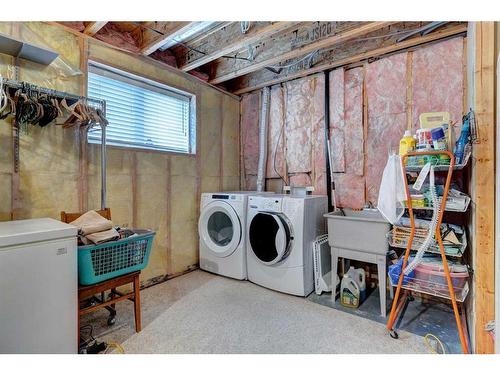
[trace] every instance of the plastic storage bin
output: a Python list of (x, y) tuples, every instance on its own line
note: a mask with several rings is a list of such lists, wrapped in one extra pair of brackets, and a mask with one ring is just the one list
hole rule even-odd
[[(423, 263), (418, 265), (415, 269), (415, 279), (427, 283), (439, 284), (447, 287), (447, 282), (444, 270), (438, 265), (434, 264), (427, 264)], [(454, 272), (453, 268), (450, 264), (450, 275), (454, 288), (463, 288), (468, 279), (469, 275), (468, 272)]]
[(137, 235), (115, 241), (108, 242), (98, 245), (92, 245), (80, 246), (78, 249), (78, 265), (79, 283), (82, 285), (90, 285), (145, 268), (147, 265), (155, 233), (154, 231), (146, 230), (134, 230)]

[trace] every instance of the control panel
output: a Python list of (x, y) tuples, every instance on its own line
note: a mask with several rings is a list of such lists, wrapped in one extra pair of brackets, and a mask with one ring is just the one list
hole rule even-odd
[(264, 197), (249, 197), (249, 207), (263, 211), (278, 212), (282, 211), (282, 198)]

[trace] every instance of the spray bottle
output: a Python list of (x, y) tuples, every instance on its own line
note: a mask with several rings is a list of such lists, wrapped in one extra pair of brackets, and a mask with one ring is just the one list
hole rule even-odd
[(463, 123), (460, 136), (455, 145), (454, 153), (456, 160), (456, 164), (460, 164), (463, 162), (464, 158), (465, 147), (469, 141), (470, 133), (470, 120), (467, 114), (463, 119)]

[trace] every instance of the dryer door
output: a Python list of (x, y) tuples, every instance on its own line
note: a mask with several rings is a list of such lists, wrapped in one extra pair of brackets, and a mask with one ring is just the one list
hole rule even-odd
[(223, 201), (214, 201), (205, 206), (201, 212), (198, 227), (201, 241), (217, 256), (222, 257), (226, 257), (233, 253), (240, 243), (242, 232), (241, 223), (235, 210), (227, 203)]
[(263, 212), (258, 212), (252, 219), (249, 226), (249, 240), (251, 248), (255, 256), (263, 263), (267, 265), (273, 265), (283, 260), (288, 256), (292, 239), (290, 226), (285, 216), (277, 213)]

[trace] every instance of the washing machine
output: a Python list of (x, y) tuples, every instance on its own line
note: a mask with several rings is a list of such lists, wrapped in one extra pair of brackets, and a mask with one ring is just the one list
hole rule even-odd
[(326, 233), (325, 220), (322, 215), (328, 212), (328, 202), (326, 196), (315, 196), (311, 195), (303, 196), (277, 195), (271, 196), (248, 196), (247, 225), (247, 262), (248, 280), (256, 284), (278, 291), (299, 296), (306, 296), (314, 290), (313, 255), (313, 242), (318, 236)]
[(243, 191), (232, 192), (202, 193), (201, 198), (198, 227), (200, 242), (199, 252), (201, 269), (217, 274), (241, 280), (247, 279), (246, 253), (246, 224), (247, 200), (249, 195), (270, 195), (275, 193), (262, 193)]

